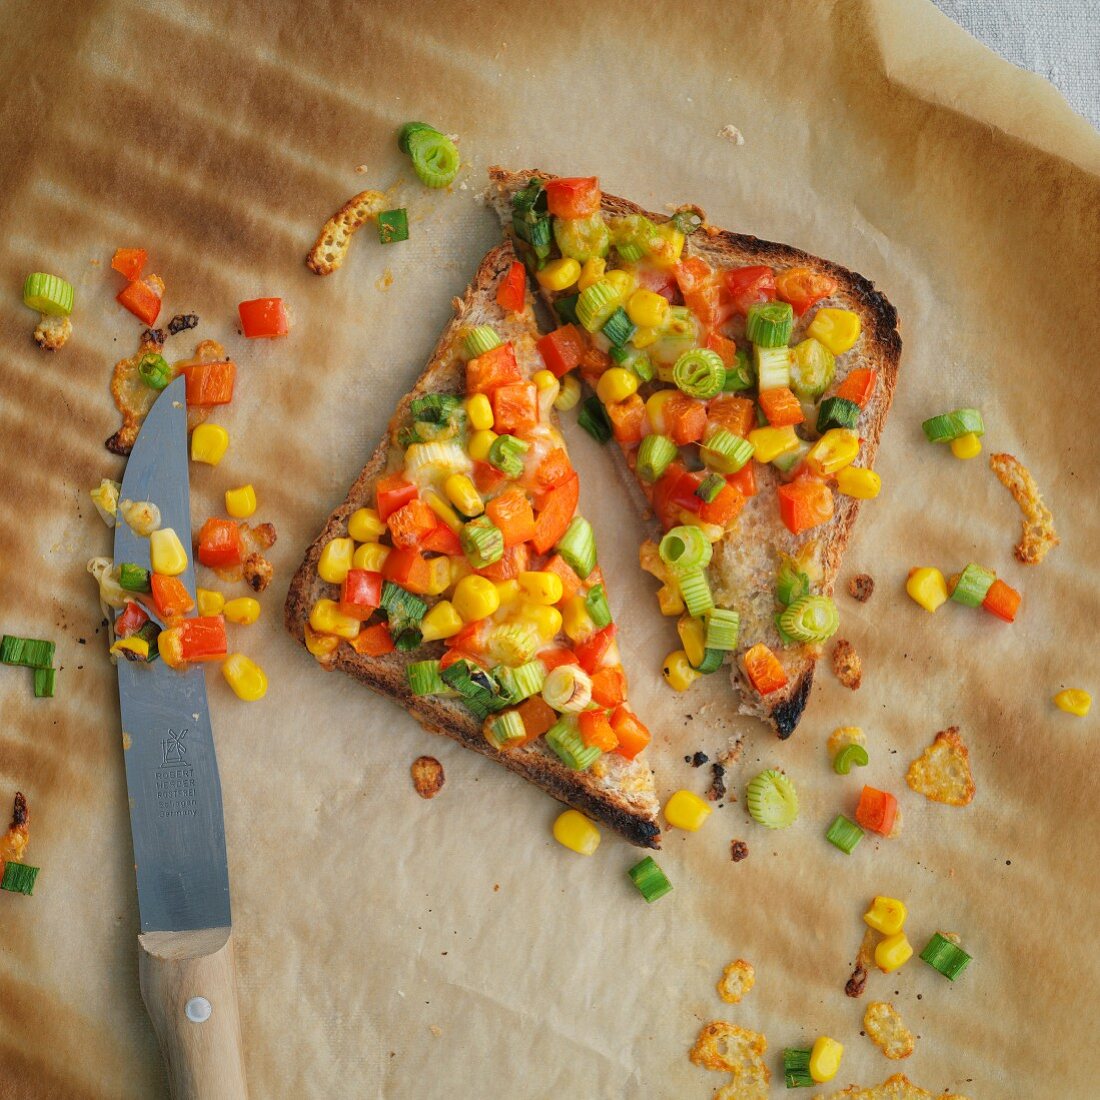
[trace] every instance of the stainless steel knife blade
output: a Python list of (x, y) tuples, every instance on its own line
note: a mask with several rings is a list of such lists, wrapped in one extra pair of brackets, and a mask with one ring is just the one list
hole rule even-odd
[[(202, 667), (174, 670), (159, 660), (147, 664), (118, 660), (118, 676), (126, 772), (142, 932), (227, 928), (232, 924), (221, 790)], [(189, 564), (181, 579), (194, 599), (195, 579), (191, 551), (191, 534), (185, 379), (181, 376), (164, 389), (147, 415), (126, 466), (119, 499), (152, 502), (160, 509), (161, 526), (174, 529), (187, 549)], [(114, 561), (150, 567), (150, 539), (137, 536), (120, 516), (115, 526)]]

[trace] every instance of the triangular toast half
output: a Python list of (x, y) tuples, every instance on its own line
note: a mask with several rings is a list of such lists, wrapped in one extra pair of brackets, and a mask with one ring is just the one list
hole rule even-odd
[[(644, 211), (634, 203), (600, 192), (596, 180), (561, 180), (540, 171), (491, 168), (489, 198), (531, 270), (550, 268), (539, 280), (556, 326), (572, 325), (552, 354), (559, 370), (568, 369), (581, 334), (580, 375), (594, 388), (608, 369), (627, 370), (639, 388), (605, 385), (606, 400), (589, 411), (606, 416), (633, 476), (636, 502), (665, 529), (704, 522), (712, 547), (701, 567), (710, 596), (694, 592), (694, 611), (707, 604), (739, 613), (740, 631), (734, 649), (704, 657), (704, 669), (724, 663), (741, 698), (740, 711), (765, 719), (782, 738), (791, 735), (807, 704), (817, 659), (837, 608), (828, 602), (861, 501), (877, 491), (871, 468), (896, 385), (901, 345), (893, 305), (862, 276), (794, 248), (710, 227), (699, 207), (685, 207), (672, 215)], [(679, 614), (676, 573), (649, 542), (643, 549), (641, 564), (662, 577), (662, 611)], [(653, 451), (668, 467), (639, 461), (644, 435), (663, 434), (676, 444), (675, 458)], [(629, 276), (611, 287), (620, 297), (577, 297), (594, 281), (618, 270)], [(684, 366), (680, 385), (673, 376), (681, 354), (696, 347), (709, 353)], [(650, 399), (657, 390), (673, 390), (676, 400), (651, 410)], [(563, 286), (576, 267), (553, 265), (564, 257), (582, 264), (580, 281)], [(821, 429), (845, 432), (810, 453)], [(639, 289), (665, 298), (668, 309), (642, 295), (633, 309), (630, 300)], [(786, 620), (802, 637), (784, 632), (781, 618), (788, 603), (797, 605)], [(759, 443), (750, 459), (734, 437)], [(706, 447), (719, 428), (726, 430), (717, 452)], [(686, 632), (705, 630), (705, 611)], [(852, 467), (841, 476), (834, 466), (847, 460)], [(773, 424), (780, 433), (752, 434)], [(754, 369), (763, 364), (764, 388)]]
[[(487, 254), (420, 379), (401, 402), (373, 456), (311, 546), (291, 584), (285, 608), (285, 626), (325, 668), (342, 670), (406, 708), (424, 727), (489, 756), (579, 811), (645, 848), (659, 846), (658, 804), (644, 748), (649, 732), (630, 709), (599, 566), (592, 563), (586, 522), (575, 519), (577, 483), (552, 411), (558, 384), (543, 374), (541, 390), (530, 380), (542, 367), (531, 300), (510, 242)], [(513, 441), (484, 452), (488, 434)], [(489, 409), (494, 429), (478, 427)], [(474, 354), (497, 338), (499, 348)]]

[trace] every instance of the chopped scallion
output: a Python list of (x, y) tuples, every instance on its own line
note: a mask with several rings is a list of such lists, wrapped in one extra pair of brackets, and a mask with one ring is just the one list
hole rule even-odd
[(787, 1088), (813, 1087), (816, 1083), (810, 1072), (811, 1049), (788, 1048), (783, 1051), (784, 1077)]
[(860, 412), (860, 406), (849, 399), (834, 396), (823, 400), (819, 407), (816, 428), (818, 433), (822, 434), (834, 428), (842, 428), (855, 429), (858, 423)]
[(471, 566), (476, 569), (481, 569), (501, 559), (504, 552), (504, 539), (502, 531), (492, 523), (488, 516), (483, 515), (465, 523), (460, 534), (460, 544)]
[(434, 127), (424, 123), (416, 121), (411, 121), (402, 125), (398, 132), (398, 145), (401, 152), (407, 155), (410, 154), (409, 141), (413, 134), (420, 131), (426, 131), (437, 132)]
[(561, 319), (563, 324), (579, 324), (576, 309), (580, 294), (573, 294), (556, 298), (553, 304), (555, 311)]
[(462, 402), (457, 396), (450, 394), (430, 393), (414, 398), (410, 405), (410, 414), (413, 420), (434, 424), (442, 424), (447, 422), (450, 418), (461, 406)]
[(16, 665), (34, 668), (52, 668), (56, 644), (49, 640), (32, 639), (9, 635), (4, 635), (0, 643), (0, 664)]
[(786, 345), (775, 347), (766, 347), (757, 343), (754, 347), (754, 362), (756, 375), (759, 381), (758, 386), (760, 391), (788, 386), (790, 381), (791, 351)]
[(834, 819), (826, 833), (826, 839), (836, 847), (846, 854), (851, 853), (864, 835), (864, 831), (860, 826), (841, 814)]
[(601, 330), (614, 347), (622, 347), (628, 342), (637, 330), (637, 326), (631, 322), (628, 315), (623, 307), (619, 306), (604, 323)]
[(933, 935), (919, 957), (953, 982), (968, 965), (972, 957), (959, 946), (938, 932)]
[(636, 472), (645, 480), (652, 483), (658, 480), (678, 454), (678, 449), (672, 439), (663, 435), (651, 434), (644, 437), (637, 453)]
[(523, 457), (529, 449), (529, 444), (510, 434), (504, 434), (496, 437), (493, 441), (488, 454), (488, 462), (508, 478), (517, 478), (523, 473), (524, 465)]
[(715, 672), (722, 666), (724, 659), (724, 651), (717, 649), (705, 648), (703, 658), (697, 666), (695, 666), (697, 671), (704, 674), (709, 674)]
[(122, 588), (128, 591), (146, 593), (150, 592), (150, 571), (134, 563), (127, 562), (121, 564), (119, 571), (119, 583)]
[(149, 648), (145, 659), (147, 664), (159, 659), (159, 637), (162, 631), (160, 625), (149, 619), (133, 635), (144, 640)]
[(378, 213), (377, 220), (380, 243), (384, 245), (404, 241), (409, 238), (407, 208), (397, 208)]
[(714, 605), (713, 599), (706, 576), (701, 568), (683, 570), (677, 573), (676, 581), (687, 610), (692, 617), (701, 617), (704, 613), (713, 609)]
[(531, 177), (523, 188), (516, 192), (512, 199), (513, 227), (517, 237), (531, 246), (537, 259), (544, 260), (550, 253), (551, 228), (550, 217), (547, 210), (547, 200), (542, 181), (536, 177)]
[(701, 448), (701, 458), (708, 467), (721, 473), (730, 474), (738, 472), (753, 456), (755, 448), (752, 442), (724, 428), (719, 428), (706, 439)]
[(580, 294), (576, 307), (577, 320), (588, 332), (593, 333), (601, 329), (617, 309), (620, 298), (619, 289), (607, 279), (600, 279), (585, 288)]
[(675, 569), (702, 569), (710, 563), (713, 551), (712, 545), (698, 526), (690, 525), (682, 525), (671, 528), (662, 538), (658, 548), (661, 561)]
[(519, 711), (509, 710), (496, 715), (489, 721), (487, 731), (490, 741), (500, 750), (525, 739), (526, 729)]
[(40, 272), (28, 275), (23, 286), (23, 301), (26, 306), (40, 313), (52, 316), (68, 316), (73, 311), (74, 291), (71, 284), (55, 275)]
[(460, 155), (453, 141), (439, 132), (429, 129), (419, 129), (408, 135), (406, 142), (416, 176), (428, 187), (436, 189), (448, 186), (457, 176), (460, 165)]
[(437, 659), (410, 663), (406, 668), (407, 679), (411, 693), (416, 696), (442, 694), (447, 691), (447, 686), (440, 676), (440, 663)]
[(612, 438), (613, 431), (610, 419), (603, 404), (597, 396), (590, 396), (584, 402), (578, 417), (578, 424), (588, 432), (598, 443), (605, 444)]
[(746, 789), (746, 806), (753, 819), (767, 828), (774, 829), (789, 827), (797, 818), (799, 805), (796, 790), (790, 779), (781, 771), (769, 768), (752, 779)]
[(821, 642), (832, 636), (839, 627), (839, 613), (834, 601), (829, 597), (822, 595), (805, 595), (794, 601), (782, 612), (780, 619), (783, 631), (789, 636), (800, 642), (809, 643)]
[(714, 473), (708, 473), (704, 479), (695, 490), (695, 495), (706, 503), (712, 503), (727, 483), (724, 478)]
[(56, 671), (52, 668), (34, 668), (34, 697), (39, 698), (52, 698), (55, 693), (55, 681)]
[(471, 357), (477, 357), (501, 345), (502, 341), (494, 328), (489, 325), (479, 325), (472, 328), (466, 333), (464, 341), (466, 350)]
[(36, 879), (40, 869), (30, 865), (14, 862), (6, 862), (3, 877), (0, 883), (0, 889), (32, 896)]
[(833, 768), (836, 773), (842, 775), (850, 774), (853, 765), (861, 767), (869, 765), (869, 756), (865, 747), (857, 744), (848, 744), (841, 748), (833, 760)]
[(750, 389), (754, 385), (755, 379), (752, 366), (747, 352), (740, 348), (736, 350), (734, 366), (726, 368), (723, 386), (723, 392), (740, 392)]
[(969, 563), (965, 568), (959, 578), (951, 595), (952, 600), (970, 607), (979, 607), (982, 603), (996, 579), (995, 574), (974, 563)]
[(501, 691), (510, 704), (517, 704), (541, 691), (546, 677), (546, 668), (539, 660), (532, 660), (516, 667), (502, 666), (493, 670), (494, 674), (500, 685)]
[(416, 648), (422, 643), (422, 635), (419, 625), (427, 611), (427, 604), (417, 596), (390, 581), (384, 581), (379, 605), (386, 611), (390, 634), (396, 648), (400, 651), (408, 651)]
[(602, 755), (601, 750), (594, 746), (586, 746), (580, 735), (575, 719), (571, 717), (563, 717), (548, 730), (545, 737), (548, 746), (569, 769), (576, 771), (585, 771)]
[(788, 555), (784, 555), (777, 572), (776, 589), (776, 600), (785, 607), (801, 597), (809, 593), (810, 584), (808, 575), (799, 568), (797, 562)]
[(566, 562), (582, 580), (586, 579), (595, 567), (597, 559), (597, 553), (594, 532), (586, 519), (579, 515), (574, 517), (562, 538), (558, 542), (556, 548)]
[(685, 352), (677, 358), (673, 368), (673, 382), (684, 394), (701, 399), (709, 399), (721, 392), (725, 379), (726, 369), (722, 360), (717, 352), (704, 348), (696, 348)]
[(705, 648), (723, 651), (731, 651), (736, 649), (739, 635), (740, 619), (738, 612), (728, 609), (714, 608), (706, 616)]
[(602, 629), (611, 623), (612, 617), (603, 584), (596, 584), (588, 592), (585, 598), (585, 605), (589, 616), (597, 629)]
[(647, 903), (651, 903), (664, 896), (672, 890), (672, 884), (652, 857), (647, 856), (628, 870), (628, 875)]
[(151, 388), (158, 391), (164, 390), (173, 378), (173, 371), (163, 356), (154, 352), (146, 352), (138, 362), (138, 372), (143, 382)]
[(932, 417), (922, 423), (922, 429), (928, 441), (934, 443), (949, 442), (968, 434), (984, 435), (984, 418), (979, 410), (972, 408), (962, 408), (952, 412)]
[(793, 308), (789, 303), (777, 301), (750, 304), (746, 317), (746, 336), (755, 345), (767, 348), (785, 347), (790, 338), (794, 322)]

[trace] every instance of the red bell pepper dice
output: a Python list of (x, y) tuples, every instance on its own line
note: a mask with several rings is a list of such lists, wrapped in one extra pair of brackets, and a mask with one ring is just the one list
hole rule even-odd
[(178, 578), (152, 573), (150, 581), (151, 593), (158, 615), (165, 621), (183, 616), (194, 609), (194, 603), (184, 584)]
[(395, 648), (387, 623), (379, 623), (372, 626), (362, 629), (357, 637), (349, 643), (358, 654), (374, 657), (380, 656), (393, 652)]
[(864, 785), (855, 814), (857, 823), (865, 829), (887, 836), (892, 832), (895, 823), (898, 805), (896, 798), (892, 794)]
[(531, 541), (536, 553), (546, 554), (564, 534), (572, 519), (579, 501), (579, 478), (574, 472), (570, 477), (547, 493), (536, 519), (535, 529)]
[(575, 646), (574, 651), (577, 661), (585, 671), (591, 675), (597, 671), (601, 666), (605, 656), (614, 642), (617, 631), (617, 626), (614, 622), (597, 632), (585, 641)]
[(807, 477), (779, 486), (777, 492), (782, 520), (792, 533), (796, 534), (826, 522), (833, 517), (834, 505), (833, 495), (828, 485), (816, 479)]
[(417, 490), (415, 485), (407, 481), (401, 473), (394, 473), (381, 478), (378, 482), (376, 488), (376, 509), (381, 520), (386, 521), (391, 514), (395, 512), (417, 496)]
[(217, 659), (227, 654), (227, 636), (223, 616), (207, 616), (182, 620), (181, 625), (181, 645), (182, 659), (187, 662)]
[(161, 307), (161, 297), (143, 281), (133, 280), (115, 297), (118, 302), (147, 325), (151, 325), (155, 323)]
[(496, 297), (497, 303), (504, 309), (514, 313), (522, 312), (525, 301), (526, 276), (523, 264), (517, 261), (513, 261), (498, 287)]
[(421, 549), (457, 557), (463, 554), (460, 539), (451, 528), (439, 522), (435, 527), (422, 538), (419, 544)]
[(287, 335), (289, 331), (289, 320), (283, 300), (279, 298), (261, 298), (240, 303), (238, 308), (243, 334), (247, 338), (267, 338)]
[(754, 303), (774, 300), (776, 296), (776, 288), (772, 268), (764, 266), (750, 266), (726, 271), (726, 284), (731, 296), (731, 304), (734, 312), (742, 315), (747, 314), (748, 308)]
[(125, 609), (115, 622), (115, 632), (117, 637), (122, 638), (128, 637), (137, 631), (149, 620), (149, 616), (137, 602), (127, 601)]
[(212, 517), (205, 522), (199, 533), (198, 558), (203, 565), (214, 568), (232, 567), (242, 562), (242, 545), (239, 528), (236, 522)]
[(833, 276), (816, 272), (806, 267), (793, 267), (775, 276), (775, 290), (778, 298), (791, 304), (796, 316), (801, 317), (812, 305), (833, 293), (837, 287), (837, 281)]
[(873, 394), (877, 378), (876, 371), (864, 368), (860, 368), (851, 371), (837, 389), (836, 396), (850, 400), (862, 408)]
[(548, 180), (545, 185), (548, 211), (553, 216), (569, 219), (588, 217), (598, 212), (602, 198), (597, 177), (579, 177)]
[(342, 586), (339, 607), (343, 614), (365, 621), (380, 604), (383, 579), (381, 573), (366, 570), (352, 569), (347, 574)]
[(137, 248), (120, 248), (115, 251), (111, 264), (112, 269), (117, 271), (130, 281), (134, 281), (140, 279), (142, 271), (147, 260), (147, 254), (145, 249)]
[(182, 369), (186, 377), (186, 401), (189, 406), (204, 407), (227, 404), (232, 400), (235, 378), (235, 364), (230, 360), (214, 362), (183, 365)]
[(536, 346), (546, 366), (556, 377), (560, 378), (578, 366), (582, 361), (586, 348), (585, 339), (574, 324), (565, 324), (538, 340)]

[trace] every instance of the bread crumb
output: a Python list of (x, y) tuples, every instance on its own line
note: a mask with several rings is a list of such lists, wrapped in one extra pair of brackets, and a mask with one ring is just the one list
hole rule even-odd
[(1001, 482), (1011, 493), (1023, 513), (1023, 525), (1021, 538), (1015, 548), (1015, 557), (1024, 564), (1037, 564), (1042, 561), (1048, 551), (1061, 542), (1055, 531), (1052, 513), (1043, 501), (1037, 485), (1028, 469), (1012, 455), (1007, 453), (995, 453), (990, 456), (990, 467)]
[(731, 840), (730, 848), (731, 852), (731, 860), (734, 862), (740, 862), (748, 857), (749, 851), (747, 843), (739, 839)]
[(835, 642), (832, 653), (832, 668), (835, 676), (843, 686), (852, 690), (858, 690), (861, 685), (862, 675), (862, 664), (861, 659), (850, 642), (842, 637)]
[(445, 779), (443, 766), (436, 758), (428, 756), (421, 756), (414, 761), (411, 767), (411, 774), (417, 794), (424, 799), (430, 799), (436, 796), (444, 785)]
[(915, 1040), (913, 1034), (905, 1025), (900, 1015), (891, 1003), (875, 1001), (869, 1004), (864, 1015), (864, 1027), (868, 1036), (889, 1060), (899, 1060), (909, 1057), (915, 1049)]
[(40, 314), (41, 319), (34, 331), (34, 338), (39, 347), (49, 351), (58, 350), (66, 344), (72, 333), (71, 319), (67, 316), (53, 316), (45, 314)]
[(932, 801), (953, 806), (964, 806), (972, 802), (976, 789), (970, 767), (968, 750), (957, 727), (950, 728), (937, 733), (932, 745), (910, 764), (905, 780), (911, 789)]
[(870, 599), (874, 590), (874, 580), (869, 574), (862, 573), (854, 575), (849, 581), (848, 586), (849, 594), (857, 601), (863, 603)]
[(726, 966), (721, 977), (716, 986), (719, 995), (724, 1002), (732, 1004), (739, 1003), (752, 988), (755, 981), (755, 972), (752, 964), (742, 959), (737, 959)]
[(360, 164), (355, 167), (354, 171), (358, 174), (366, 174), (368, 171), (368, 166), (365, 164)]
[(732, 124), (726, 124), (717, 132), (717, 136), (726, 139), (735, 145), (740, 146), (745, 144), (745, 139), (739, 128)]

